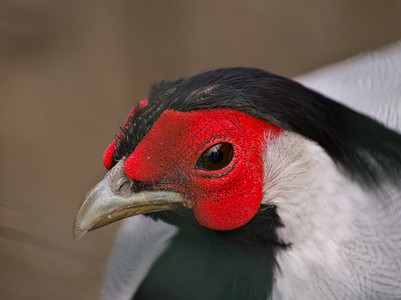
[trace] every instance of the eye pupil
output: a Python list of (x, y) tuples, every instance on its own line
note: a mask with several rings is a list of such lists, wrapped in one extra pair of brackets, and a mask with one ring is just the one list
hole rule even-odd
[(199, 169), (209, 171), (219, 170), (227, 166), (231, 162), (233, 155), (233, 146), (229, 143), (219, 143), (210, 147), (202, 153), (198, 160), (196, 164), (196, 168)]
[(210, 153), (209, 157), (208, 157), (210, 162), (215, 164), (221, 162), (221, 161), (223, 158), (223, 153), (219, 150), (215, 151), (214, 151)]

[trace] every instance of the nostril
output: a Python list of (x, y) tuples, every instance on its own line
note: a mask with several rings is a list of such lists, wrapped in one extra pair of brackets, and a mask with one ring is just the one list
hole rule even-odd
[(118, 195), (125, 197), (131, 196), (133, 193), (137, 193), (147, 188), (144, 183), (134, 180), (130, 178), (124, 173), (123, 160), (119, 161), (109, 172), (106, 176), (107, 176), (112, 192)]
[(114, 182), (111, 184), (113, 192), (121, 196), (126, 197), (132, 195), (133, 193), (137, 193), (145, 189), (145, 187), (143, 183), (136, 181), (135, 181), (131, 179), (126, 176), (123, 176), (111, 182)]
[(127, 180), (122, 183), (118, 189), (118, 192), (121, 194), (131, 194), (133, 191), (133, 182), (131, 182)]
[(123, 196), (127, 196), (132, 194), (135, 190), (134, 183), (131, 179), (126, 176), (122, 174), (122, 176), (121, 177), (121, 173), (119, 178), (114, 178), (111, 185), (114, 193)]

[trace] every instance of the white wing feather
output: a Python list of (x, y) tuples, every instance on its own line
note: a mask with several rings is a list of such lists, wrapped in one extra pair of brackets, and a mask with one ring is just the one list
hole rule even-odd
[[(401, 178), (398, 185), (385, 184), (375, 191), (368, 191), (343, 176), (325, 152), (316, 144), (292, 133), (288, 133), (277, 140), (270, 142), (266, 156), (266, 181), (268, 187), (265, 192), (263, 202), (277, 205), (278, 212), (284, 224), (278, 231), (279, 237), (284, 241), (292, 243), (292, 248), (277, 253), (276, 281), (272, 299), (401, 299)], [(394, 130), (401, 132), (401, 41), (378, 51), (364, 54), (300, 77), (298, 81), (356, 110), (371, 116)]]
[[(278, 231), (281, 239), (299, 243), (292, 251), (279, 253), (278, 260), (281, 269), (277, 271), (277, 286), (274, 296), (279, 299), (343, 299), (351, 297), (366, 283), (357, 281), (373, 274), (368, 283), (371, 290), (365, 293), (366, 299), (377, 297), (376, 291), (392, 290), (382, 296), (393, 299), (401, 295), (401, 254), (397, 254), (393, 249), (401, 249), (400, 204), (391, 200), (400, 199), (400, 191), (391, 187), (373, 195), (365, 192), (356, 185), (345, 182), (337, 172), (334, 165), (328, 168), (318, 163), (318, 159), (330, 164), (330, 160), (317, 145), (288, 133), (283, 139), (289, 140), (292, 147), (284, 146), (284, 140), (278, 141), (267, 155), (267, 161), (273, 159), (277, 162), (278, 156), (291, 155), (282, 164), (266, 173), (266, 180), (279, 182), (283, 180), (301, 188), (298, 197), (291, 197), (291, 186), (276, 186), (265, 193), (264, 202), (273, 202), (278, 206), (279, 212), (286, 226)], [(361, 55), (337, 64), (327, 67), (297, 78), (301, 83), (378, 120), (391, 128), (401, 132), (401, 41), (381, 50)], [(140, 216), (125, 220), (118, 235), (114, 251), (110, 259), (106, 273), (102, 295), (103, 299), (130, 299), (157, 257), (161, 254), (177, 231), (176, 227)], [(320, 203), (312, 211), (308, 211), (311, 222), (304, 218), (301, 225), (297, 224), (300, 216), (305, 217), (305, 205), (314, 198), (325, 197), (326, 200)], [(372, 201), (376, 197), (382, 197), (387, 199), (386, 203), (393, 203), (389, 207), (377, 206), (378, 201)], [(310, 156), (300, 160), (296, 149), (309, 151)], [(348, 213), (334, 218), (333, 212), (340, 208)], [(320, 227), (318, 220), (334, 219), (327, 226)], [(330, 272), (324, 277), (318, 275), (319, 268), (324, 268)], [(314, 195), (313, 190), (322, 190), (326, 195)], [(378, 227), (370, 225), (383, 219), (382, 226)], [(351, 195), (355, 201), (351, 204), (344, 194)], [(372, 214), (372, 209), (369, 205), (375, 206), (379, 214)], [(333, 188), (329, 190), (324, 188), (325, 183)], [(336, 296), (337, 289), (343, 289), (343, 292)], [(297, 171), (290, 163), (298, 164)], [(313, 286), (308, 285), (312, 281), (316, 281)], [(363, 203), (358, 199), (368, 199)], [(344, 283), (341, 278), (349, 278)], [(309, 178), (301, 177), (307, 173)], [(357, 222), (350, 216), (356, 216)], [(343, 247), (340, 252), (338, 245)], [(315, 264), (311, 270), (311, 264)]]
[(118, 234), (113, 252), (109, 260), (103, 287), (102, 295), (102, 299), (111, 299), (116, 300), (131, 299), (134, 293), (154, 262), (167, 246), (169, 241), (178, 232), (177, 228), (160, 221), (156, 222), (143, 216), (135, 216), (124, 220)]

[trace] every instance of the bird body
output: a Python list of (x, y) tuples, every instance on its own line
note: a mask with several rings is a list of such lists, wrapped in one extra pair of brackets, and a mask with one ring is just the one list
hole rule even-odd
[(148, 98), (134, 107), (116, 139), (105, 152), (104, 164), (110, 170), (105, 177), (86, 197), (77, 215), (74, 229), (76, 237), (117, 220), (133, 215), (144, 214), (127, 220), (122, 228), (116, 249), (110, 261), (105, 284), (104, 298), (114, 299), (401, 299), (401, 136), (373, 120), (292, 81), (260, 70), (247, 68), (227, 68), (202, 73), (186, 79), (161, 83), (152, 87)]
[[(276, 283), (272, 299), (399, 299), (401, 282), (400, 272), (401, 252), (401, 232), (396, 230), (400, 225), (400, 191), (394, 186), (385, 188), (386, 194), (382, 194), (378, 190), (372, 191), (363, 188), (357, 183), (350, 181), (339, 172), (338, 168), (319, 146), (302, 138), (283, 137), (279, 145), (268, 150), (266, 164), (274, 166), (275, 170), (268, 170), (266, 180), (273, 183), (267, 191), (263, 200), (277, 205), (277, 211), (284, 226), (277, 229), (278, 236), (284, 241), (291, 244), (289, 248), (277, 252), (277, 268), (275, 272)], [(270, 163), (284, 160), (285, 165), (279, 166)], [(284, 154), (287, 160), (280, 159)]]

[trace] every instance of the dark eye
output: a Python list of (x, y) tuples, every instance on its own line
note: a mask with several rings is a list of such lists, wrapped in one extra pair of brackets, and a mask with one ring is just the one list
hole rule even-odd
[(202, 170), (210, 171), (219, 170), (223, 168), (228, 165), (231, 161), (233, 157), (233, 146), (229, 143), (219, 143), (212, 146), (203, 152), (199, 158), (196, 164), (196, 168)]

